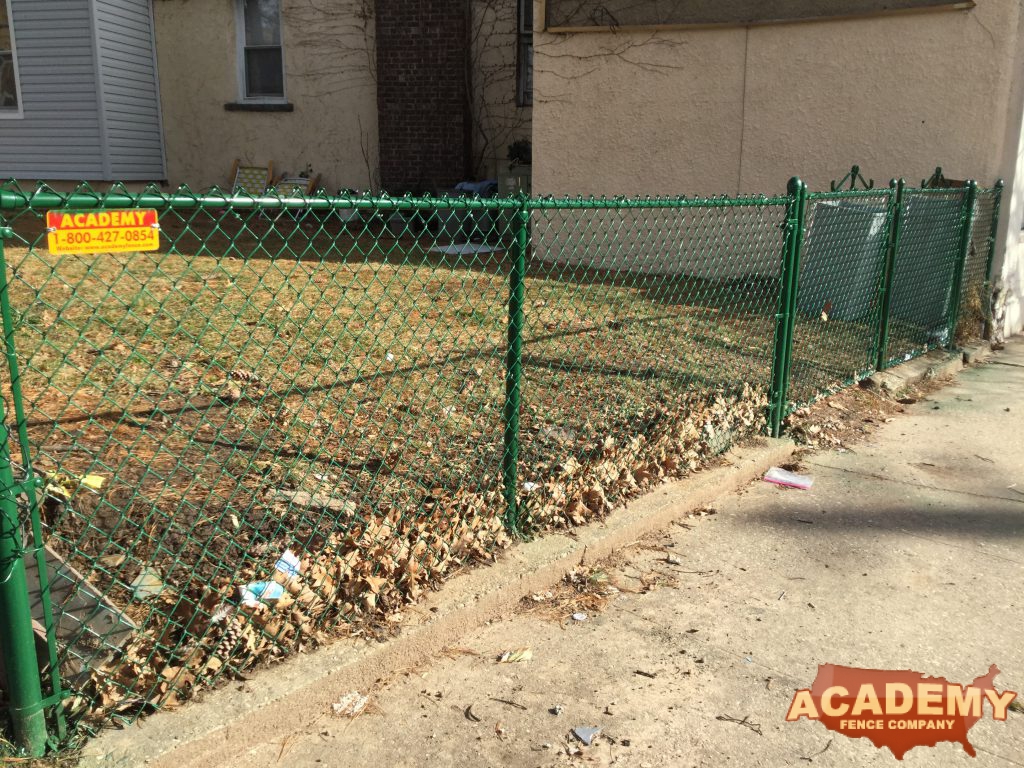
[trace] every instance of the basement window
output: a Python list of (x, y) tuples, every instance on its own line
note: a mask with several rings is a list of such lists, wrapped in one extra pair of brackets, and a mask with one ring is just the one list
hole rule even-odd
[(814, 21), (945, 10), (970, 10), (978, 4), (973, 0), (822, 0), (670, 0), (646, 1), (632, 0), (545, 0), (544, 30), (555, 32), (613, 32), (632, 29), (680, 28), (723, 25), (745, 26), (768, 23)]

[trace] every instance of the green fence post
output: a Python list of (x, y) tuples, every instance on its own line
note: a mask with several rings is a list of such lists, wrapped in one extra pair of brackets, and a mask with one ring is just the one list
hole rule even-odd
[(955, 349), (955, 335), (959, 317), (963, 277), (971, 245), (972, 229), (977, 197), (977, 183), (972, 180), (967, 183), (965, 199), (961, 214), (962, 220), (958, 259), (954, 269), (947, 332), (947, 349)]
[[(19, 517), (17, 498), (20, 487), (14, 480), (10, 451), (10, 436), (6, 422), (6, 409), (0, 397), (0, 653), (4, 665), (6, 690), (15, 745), (31, 757), (41, 756), (46, 749), (47, 734), (39, 668), (24, 565), (24, 533)], [(0, 228), (0, 266), (3, 262), (3, 240), (11, 234), (8, 227)], [(6, 305), (10, 298), (5, 290), (0, 296), (0, 302)]]
[(880, 372), (888, 367), (888, 350), (889, 328), (895, 258), (898, 250), (902, 224), (903, 200), (906, 180), (902, 179), (890, 181), (889, 230), (889, 237), (885, 255), (885, 262), (880, 289), (879, 318), (875, 369)]
[(803, 235), (806, 205), (806, 187), (798, 177), (793, 177), (789, 182), (782, 269), (780, 277), (781, 287), (776, 322), (772, 376), (769, 397), (769, 424), (773, 438), (780, 436), (786, 407), (792, 358), (793, 338), (796, 310), (796, 302), (799, 279), (799, 266)]
[(998, 179), (994, 185), (993, 194), (994, 195), (992, 220), (988, 242), (988, 253), (986, 262), (984, 288), (985, 316), (985, 339), (991, 338), (992, 332), (991, 326), (992, 322), (992, 306), (991, 283), (1001, 210), (1001, 206), (1004, 189), (1004, 179)]
[(506, 526), (513, 532), (519, 531), (519, 515), (517, 485), (521, 396), (522, 364), (522, 342), (524, 327), (524, 311), (526, 260), (530, 214), (528, 196), (522, 195), (514, 216), (514, 242), (512, 252), (513, 257), (509, 277), (509, 290), (506, 369), (506, 394), (503, 412), (504, 431), (503, 478), (504, 495), (506, 506)]
[[(2, 241), (14, 235), (10, 228), (2, 228), (0, 232), (0, 319), (2, 323), (4, 342), (4, 350), (10, 375), (10, 391), (25, 477), (22, 486), (28, 501), (32, 538), (35, 543), (43, 542), (43, 532), (39, 512), (38, 487), (38, 477), (34, 477), (32, 457), (30, 451), (20, 374), (15, 343), (15, 323), (8, 293), (8, 273)], [(60, 678), (56, 626), (49, 585), (48, 565), (45, 550), (39, 545), (35, 555), (41, 607), (47, 644), (47, 659), (52, 699), (59, 702), (62, 697), (62, 686)], [(66, 720), (62, 706), (53, 708), (55, 732), (58, 741), (63, 741), (66, 735)]]
[(800, 199), (794, 236), (794, 252), (790, 273), (791, 278), (790, 299), (790, 305), (787, 324), (786, 361), (784, 369), (785, 376), (783, 387), (782, 408), (780, 412), (780, 433), (781, 431), (781, 420), (785, 417), (792, 370), (792, 361), (795, 344), (795, 328), (797, 313), (800, 271), (805, 231), (806, 213), (808, 198), (808, 188), (806, 183), (801, 183), (799, 195)]

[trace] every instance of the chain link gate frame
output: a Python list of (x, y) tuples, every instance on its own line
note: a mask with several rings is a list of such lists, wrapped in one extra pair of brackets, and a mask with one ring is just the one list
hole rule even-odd
[[(113, 719), (130, 721), (258, 660), (281, 656), (329, 631), (363, 631), (462, 564), (490, 557), (513, 537), (586, 522), (666, 477), (683, 475), (740, 436), (762, 430), (778, 436), (792, 410), (905, 358), (954, 343), (962, 304), (977, 290), (985, 317), (1002, 185), (986, 190), (911, 190), (900, 180), (887, 189), (811, 193), (795, 178), (784, 196), (727, 198), (509, 199), (243, 196), (219, 192), (108, 191), (0, 188), (0, 296), (8, 373), (0, 415), (0, 635), (13, 740), (32, 755)], [(168, 247), (155, 255), (54, 259), (40, 248), (39, 212), (56, 208), (99, 210), (156, 208)], [(901, 266), (936, 257), (915, 233), (942, 230), (944, 278), (929, 306), (900, 306)], [(67, 634), (70, 594), (128, 618), (106, 633)], [(34, 563), (42, 622), (33, 626), (25, 562)], [(83, 579), (51, 605), (50, 577)], [(173, 489), (187, 471), (204, 501)], [(85, 493), (92, 475), (110, 481), (107, 495)], [(462, 462), (462, 472), (444, 473), (443, 463)], [(256, 449), (242, 458), (245, 439)]]

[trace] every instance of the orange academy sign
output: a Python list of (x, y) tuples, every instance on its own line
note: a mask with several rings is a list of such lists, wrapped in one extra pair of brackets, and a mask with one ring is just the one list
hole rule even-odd
[(131, 209), (127, 210), (77, 211), (54, 210), (47, 212), (48, 247), (51, 252), (57, 254), (77, 254), (127, 252), (155, 250), (159, 247), (159, 224), (157, 211), (152, 209)]
[(993, 720), (1006, 721), (1008, 708), (1018, 694), (1013, 691), (995, 689), (994, 680), (1000, 670), (992, 664), (987, 673), (964, 685), (910, 670), (876, 670), (821, 664), (811, 688), (796, 690), (786, 717), (787, 721), (794, 722), (802, 718), (819, 722), (830, 730), (852, 738), (866, 738), (878, 748), (887, 747), (899, 761), (912, 748), (922, 746), (932, 747), (944, 741), (960, 744), (968, 755), (975, 756), (975, 750), (967, 734), (983, 717), (987, 707)]

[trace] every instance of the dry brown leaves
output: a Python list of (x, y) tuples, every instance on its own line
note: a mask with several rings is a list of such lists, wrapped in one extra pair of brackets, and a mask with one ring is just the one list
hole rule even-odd
[(456, 568), (468, 563), (489, 560), (512, 542), (499, 519), (489, 512), (496, 500), (460, 491), (447, 499), (437, 492), (427, 503), (442, 516), (405, 517), (397, 512), (356, 524), (348, 531), (331, 533), (317, 552), (304, 554), (297, 577), (273, 569), (282, 549), (267, 546), (261, 559), (244, 569), (254, 582), (273, 574), (273, 581), (283, 587), (282, 597), (250, 605), (236, 605), (238, 584), (225, 582), (206, 588), (195, 598), (167, 589), (154, 602), (151, 608), (169, 618), (159, 634), (150, 631), (136, 636), (121, 652), (92, 667), (69, 704), (69, 712), (95, 724), (120, 716), (127, 718), (159, 708), (173, 708), (223, 677), (236, 677), (244, 670), (321, 642), (325, 636), (320, 628), (337, 624), (350, 627), (389, 619)]
[(862, 388), (851, 388), (822, 400), (810, 406), (799, 408), (786, 419), (786, 431), (800, 444), (810, 448), (843, 449), (864, 439), (880, 426), (891, 421), (899, 414), (905, 412), (905, 405), (922, 398), (939, 386), (940, 382), (926, 381), (903, 392), (897, 399)]
[(521, 610), (532, 612), (548, 620), (561, 623), (570, 620), (573, 614), (585, 614), (589, 616), (602, 612), (610, 601), (620, 590), (611, 580), (608, 571), (601, 567), (592, 567), (581, 565), (569, 571), (563, 578), (561, 583), (551, 590), (526, 596), (521, 602)]
[[(402, 609), (466, 564), (490, 561), (512, 542), (496, 510), (503, 509), (500, 495), (438, 488), (428, 491), (413, 514), (394, 508), (358, 514), (347, 506), (338, 512), (346, 521), (310, 539), (293, 536), (250, 544), (235, 574), (205, 583), (201, 578), (168, 587), (145, 607), (168, 620), (150, 623), (121, 650), (79, 674), (69, 710), (93, 724), (163, 708), (173, 708), (222, 679), (237, 678), (246, 670), (321, 643), (329, 631), (371, 635), (392, 632), (402, 621)], [(626, 426), (627, 440), (602, 435), (584, 451), (568, 446), (541, 466), (523, 498), (525, 530), (534, 532), (578, 525), (606, 516), (613, 508), (663, 482), (696, 470), (739, 438), (763, 431), (766, 397), (758, 390), (746, 385), (733, 395), (682, 394), (634, 415)], [(579, 567), (550, 599), (540, 600), (542, 608), (560, 621), (575, 613), (598, 613), (617, 590), (603, 572)], [(329, 509), (331, 500), (281, 495), (278, 485), (270, 483), (261, 501), (286, 521), (288, 508), (301, 503)], [(271, 580), (282, 588), (280, 598), (239, 605), (239, 587)], [(288, 547), (301, 558), (297, 576), (275, 571), (275, 562)], [(254, 386), (251, 378), (234, 371), (220, 384), (228, 386)]]
[(529, 479), (524, 496), (524, 527), (533, 532), (582, 525), (592, 519), (603, 519), (613, 508), (669, 479), (681, 477), (698, 469), (741, 437), (764, 432), (767, 398), (761, 390), (746, 384), (734, 395), (692, 393), (679, 395), (675, 400), (650, 407), (635, 417), (627, 439), (599, 435), (583, 460), (576, 455), (553, 456), (537, 468), (537, 476)]

